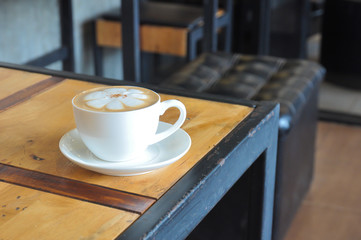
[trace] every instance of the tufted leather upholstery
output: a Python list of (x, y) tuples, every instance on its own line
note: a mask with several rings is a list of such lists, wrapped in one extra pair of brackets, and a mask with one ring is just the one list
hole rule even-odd
[(316, 63), (304, 60), (293, 60), (274, 57), (221, 53), (208, 53), (202, 55), (168, 78), (161, 85), (170, 88), (180, 88), (198, 92), (202, 92), (260, 101), (277, 101), (280, 105), (279, 131), (276, 176), (273, 234), (273, 240), (279, 240), (283, 238), (297, 210), (309, 188), (313, 174), (315, 139), (317, 116), (317, 101), (319, 85), (325, 75), (325, 69)]
[(246, 99), (275, 101), (280, 103), (280, 130), (287, 132), (291, 127), (299, 112), (298, 110), (304, 105), (310, 94), (323, 78), (325, 72), (324, 68), (314, 62), (303, 60), (288, 60), (281, 58), (266, 56), (258, 56), (224, 53), (206, 53), (187, 65), (180, 71), (174, 74), (162, 83), (163, 86), (174, 88), (180, 88), (200, 92), (204, 92)]

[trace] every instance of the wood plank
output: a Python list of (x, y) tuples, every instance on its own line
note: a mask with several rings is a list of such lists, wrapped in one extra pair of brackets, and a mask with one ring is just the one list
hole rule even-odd
[(140, 42), (142, 51), (154, 53), (174, 55), (176, 56), (185, 57), (187, 54), (187, 43), (188, 45), (187, 36), (188, 30), (183, 28), (178, 28), (164, 27), (148, 25), (142, 25), (140, 28), (141, 33), (140, 38)]
[(0, 180), (6, 182), (28, 187), (35, 189), (73, 198), (88, 201), (94, 203), (138, 213), (142, 213), (152, 205), (156, 200), (136, 195), (99, 186), (55, 176), (34, 171), (30, 171), (25, 169), (6, 165), (0, 163)]
[[(140, 42), (141, 50), (143, 51), (162, 54), (167, 54), (184, 57), (187, 53), (187, 35), (188, 29), (184, 28), (177, 28), (161, 26), (147, 25), (140, 25)], [(96, 25), (96, 33), (97, 45), (105, 47), (117, 47), (117, 48), (122, 46), (121, 31), (121, 23), (107, 20), (97, 20)]]
[[(75, 127), (72, 110), (71, 101), (74, 95), (84, 90), (98, 86), (98, 84), (72, 80), (66, 80), (22, 104), (1, 113), (0, 124), (2, 131), (0, 138), (2, 145), (0, 149), (0, 162), (11, 165), (54, 175), (120, 190), (154, 198), (159, 198), (192, 167), (250, 113), (253, 109), (245, 106), (174, 96), (161, 94), (162, 100), (175, 98), (183, 102), (187, 109), (187, 119), (182, 127), (190, 136), (192, 140), (192, 145), (188, 153), (178, 161), (168, 166), (143, 175), (128, 177), (115, 177), (98, 174), (81, 168), (66, 159), (61, 153), (58, 146), (60, 138), (67, 132)], [(178, 112), (169, 109), (160, 120), (172, 123), (177, 119)], [(21, 122), (13, 121), (21, 118)]]
[(121, 47), (122, 45), (121, 30), (122, 32), (121, 24), (117, 22), (111, 21), (101, 20), (97, 20), (96, 23), (96, 41), (97, 45), (107, 47)]
[(18, 70), (4, 68), (0, 67), (0, 82), (1, 88), (0, 95), (0, 99), (2, 99), (19, 91), (20, 90), (28, 87), (43, 80), (50, 78), (52, 76), (42, 74), (34, 73), (27, 72)]
[(0, 239), (20, 239), (24, 240), (43, 239), (62, 240), (85, 239), (114, 239), (134, 221), (139, 217), (139, 214), (129, 212), (78, 200), (18, 186), (2, 182), (0, 182)]
[(63, 78), (55, 77), (50, 77), (50, 78), (43, 80), (25, 88), (18, 91), (2, 99), (0, 99), (0, 112), (4, 111), (11, 107), (15, 105), (23, 102), (29, 99), (35, 95), (57, 84), (63, 80), (65, 80)]

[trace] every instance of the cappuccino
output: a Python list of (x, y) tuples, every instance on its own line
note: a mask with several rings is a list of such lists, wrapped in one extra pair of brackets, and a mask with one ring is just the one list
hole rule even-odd
[(73, 101), (74, 105), (82, 109), (93, 111), (108, 112), (119, 112), (130, 111), (144, 108), (153, 105), (159, 101), (159, 95), (156, 93), (148, 89), (132, 86), (110, 86), (108, 87), (102, 87), (89, 90), (81, 93), (74, 97)]
[[(88, 90), (83, 92), (74, 97), (72, 102), (75, 121), (79, 135), (87, 148), (96, 156), (101, 159), (115, 162), (126, 161), (134, 159), (146, 150), (148, 146), (161, 141), (176, 132), (182, 125), (186, 117), (186, 110), (184, 104), (177, 100), (173, 99), (161, 102), (158, 94), (145, 88), (129, 86), (109, 86)], [(180, 114), (177, 121), (167, 129), (158, 130), (160, 120), (159, 117), (165, 113), (170, 108), (178, 108)]]

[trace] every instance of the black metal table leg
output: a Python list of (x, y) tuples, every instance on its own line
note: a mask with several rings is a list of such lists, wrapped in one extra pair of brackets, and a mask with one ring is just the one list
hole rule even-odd
[(259, 0), (258, 5), (259, 3), (259, 8), (258, 17), (259, 21), (258, 26), (259, 29), (258, 34), (258, 43), (259, 45), (258, 50), (258, 54), (265, 55), (269, 54), (270, 36), (270, 26), (271, 8), (270, 3), (272, 1), (264, 0)]
[(103, 51), (102, 47), (97, 44), (96, 33), (96, 22), (93, 22), (92, 27), (92, 45), (93, 49), (94, 65), (94, 72), (96, 76), (103, 76)]
[(121, 0), (122, 31), (123, 51), (123, 67), (124, 79), (130, 81), (141, 82), (140, 51), (139, 28), (139, 0)]
[(265, 0), (243, 0), (237, 2), (235, 6), (234, 11), (237, 16), (236, 21), (234, 21), (234, 28), (236, 29), (234, 32), (234, 42), (236, 42), (233, 47), (233, 51), (238, 52), (249, 54), (265, 55), (269, 54), (270, 36), (271, 1)]
[(228, 14), (227, 14), (228, 16), (226, 20), (224, 21), (229, 22), (229, 24), (226, 28), (225, 26), (224, 41), (224, 51), (227, 52), (231, 52), (232, 42), (232, 30), (233, 26), (232, 22), (233, 16), (233, 0), (228, 0), (226, 1), (225, 10)]
[(216, 14), (218, 7), (218, 0), (204, 0), (204, 34), (203, 47), (205, 52), (215, 52), (217, 48), (217, 33), (216, 18)]
[(67, 48), (67, 58), (63, 60), (63, 68), (64, 70), (73, 72), (75, 70), (74, 61), (74, 51), (73, 32), (73, 28), (72, 7), (72, 1), (70, 0), (62, 0), (60, 1), (61, 31), (61, 38), (62, 46), (66, 46)]

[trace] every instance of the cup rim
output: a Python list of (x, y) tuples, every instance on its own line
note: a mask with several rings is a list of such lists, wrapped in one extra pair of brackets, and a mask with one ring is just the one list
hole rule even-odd
[[(125, 114), (130, 112), (134, 112), (141, 111), (148, 108), (152, 107), (160, 102), (161, 98), (159, 94), (156, 92), (148, 88), (138, 86), (126, 85), (117, 85), (113, 86), (109, 86), (90, 88), (88, 89), (80, 92), (73, 97), (72, 99), (72, 103), (73, 107), (78, 109), (79, 110), (93, 113), (106, 114)], [(154, 103), (145, 107), (137, 109), (128, 110), (124, 111), (108, 111), (110, 112), (102, 111), (92, 110), (79, 107), (80, 106), (75, 105), (74, 101), (76, 97), (83, 93), (87, 91), (92, 91), (97, 89), (108, 88), (116, 88), (119, 87), (134, 87), (142, 89), (146, 89), (152, 92), (158, 96), (158, 100)]]

